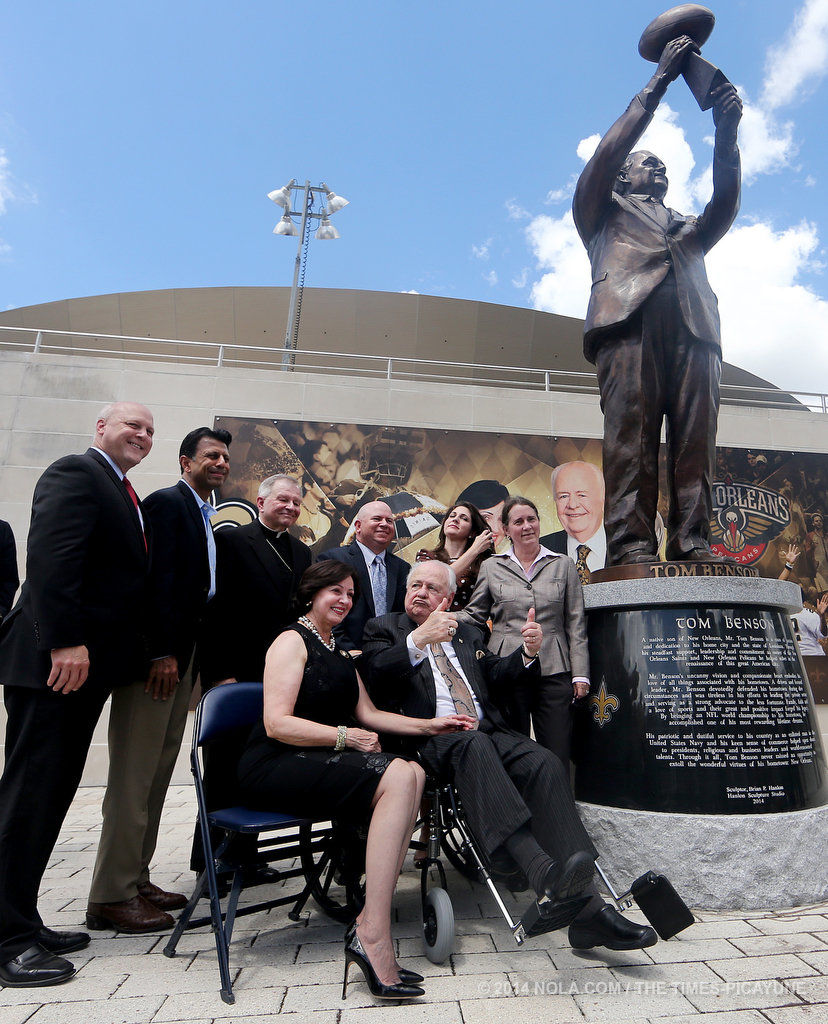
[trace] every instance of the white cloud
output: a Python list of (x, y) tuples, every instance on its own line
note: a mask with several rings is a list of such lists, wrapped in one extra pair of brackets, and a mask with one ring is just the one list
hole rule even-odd
[(15, 198), (9, 167), (9, 162), (4, 150), (0, 149), (0, 215), (5, 213), (8, 202)]
[(530, 212), (518, 204), (514, 198), (510, 198), (505, 201), (505, 205), (509, 218), (515, 220), (520, 220), (527, 219), (531, 216)]
[(752, 105), (741, 90), (744, 102), (743, 115), (739, 130), (739, 144), (742, 160), (742, 172), (746, 184), (758, 175), (777, 172), (783, 168), (790, 165), (797, 152), (798, 147), (794, 139), (794, 126), (792, 121), (779, 121), (774, 112), (759, 106)]
[(489, 272), (484, 275), (484, 279), (489, 285), (493, 287), (498, 284), (498, 276), (497, 272), (493, 268)]
[(410, 294), (417, 295), (421, 294), (420, 292), (414, 289), (411, 289), (407, 290), (401, 290), (401, 294)]
[(490, 247), (492, 243), (492, 238), (490, 237), (480, 245), (472, 244), (471, 248), (472, 256), (478, 259), (485, 261), (489, 259), (490, 251)]
[(818, 257), (820, 245), (816, 225), (804, 222), (778, 231), (768, 224), (759, 222), (734, 228), (708, 255), (707, 266), (711, 283), (718, 296), (722, 319), (724, 359), (747, 368), (778, 385), (791, 388), (813, 387), (817, 391), (828, 376), (828, 350), (824, 343), (828, 321), (828, 302), (801, 282), (803, 273), (823, 269)]
[(530, 297), (534, 307), (563, 315), (581, 317), (585, 314), (590, 285), (590, 271), (588, 259), (573, 222), (571, 211), (567, 210), (559, 219), (544, 215), (536, 217), (526, 228), (526, 235), (539, 268), (546, 271), (531, 287)]
[(522, 289), (526, 287), (530, 270), (530, 268), (525, 266), (516, 277), (512, 278), (511, 284), (518, 289)]
[(762, 106), (771, 111), (791, 103), (815, 87), (828, 69), (828, 0), (807, 0), (797, 13), (792, 25), (784, 40), (769, 51), (766, 62)]

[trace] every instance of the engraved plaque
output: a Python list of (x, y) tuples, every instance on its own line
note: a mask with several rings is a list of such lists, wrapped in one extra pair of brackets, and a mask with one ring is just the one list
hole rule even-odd
[(783, 611), (754, 607), (663, 607), (648, 609), (590, 611), (589, 626), (592, 689), (588, 704), (575, 715), (576, 798), (594, 803), (647, 810), (711, 814), (780, 812), (818, 806), (828, 801), (828, 772), (816, 725), (811, 695), (788, 617)]

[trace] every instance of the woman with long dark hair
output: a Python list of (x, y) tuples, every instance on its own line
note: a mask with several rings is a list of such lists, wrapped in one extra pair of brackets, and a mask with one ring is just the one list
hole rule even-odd
[(433, 550), (421, 549), (417, 554), (416, 561), (439, 560), (451, 566), (457, 578), (457, 589), (450, 610), (457, 611), (465, 607), (472, 594), (482, 562), (491, 554), (493, 547), (493, 535), (482, 515), (474, 505), (457, 502), (448, 509), (439, 530), (438, 543)]

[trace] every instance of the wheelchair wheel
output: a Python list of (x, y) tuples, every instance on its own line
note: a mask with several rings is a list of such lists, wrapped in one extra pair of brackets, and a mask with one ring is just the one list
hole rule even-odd
[(463, 876), (473, 881), (479, 881), (480, 877), (478, 864), (466, 846), (462, 836), (458, 829), (454, 828), (447, 822), (441, 836), (441, 847), (449, 863)]
[(449, 896), (445, 889), (436, 887), (429, 890), (425, 897), (423, 911), (423, 924), (425, 955), (431, 962), (440, 964), (446, 961), (453, 951), (455, 936), (455, 924), (452, 904)]
[(314, 831), (313, 824), (305, 824), (300, 827), (300, 859), (306, 881), (312, 879), (311, 895), (316, 903), (328, 916), (341, 923), (350, 923), (359, 913), (364, 902), (364, 887), (362, 881), (364, 866), (357, 851), (356, 863), (352, 844), (346, 841), (353, 838), (344, 834), (348, 830), (339, 828), (336, 824), (329, 828)]

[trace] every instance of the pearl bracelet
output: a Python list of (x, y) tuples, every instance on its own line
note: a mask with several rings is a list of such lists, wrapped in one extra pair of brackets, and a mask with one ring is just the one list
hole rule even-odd
[(335, 746), (334, 748), (336, 752), (340, 752), (344, 750), (346, 746), (347, 734), (347, 727), (343, 725), (337, 726), (337, 736)]

